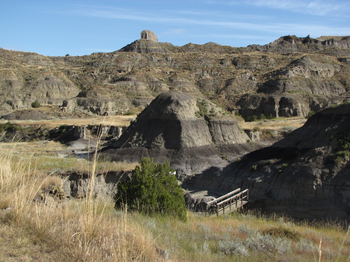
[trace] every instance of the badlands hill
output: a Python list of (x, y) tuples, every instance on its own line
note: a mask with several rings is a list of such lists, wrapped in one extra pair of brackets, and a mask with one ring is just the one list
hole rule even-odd
[(252, 206), (261, 208), (267, 212), (284, 213), (295, 217), (313, 219), (323, 218), (336, 219), (345, 219), (350, 221), (350, 134), (350, 104), (347, 103), (336, 107), (324, 109), (310, 118), (303, 127), (297, 129), (285, 138), (268, 147), (248, 153), (239, 160), (229, 164), (225, 168), (213, 167), (205, 171), (195, 181), (195, 185), (202, 188), (228, 192), (237, 188), (249, 188), (250, 197), (253, 201)]
[[(195, 187), (226, 193), (237, 188), (249, 188), (253, 206), (262, 208), (268, 212), (279, 212), (302, 218), (333, 218), (350, 220), (349, 178), (349, 157), (350, 131), (349, 127), (350, 105), (330, 106), (348, 101), (350, 85), (350, 58), (349, 37), (324, 37), (317, 39), (286, 36), (264, 46), (251, 45), (245, 48), (237, 48), (210, 43), (203, 45), (188, 44), (181, 47), (159, 42), (155, 34), (149, 31), (143, 31), (140, 39), (113, 53), (100, 53), (79, 57), (47, 57), (32, 53), (18, 52), (0, 49), (0, 114), (5, 115), (21, 109), (5, 118), (22, 116), (23, 109), (29, 109), (33, 101), (56, 106), (71, 114), (85, 114), (108, 115), (122, 114), (135, 107), (146, 108), (119, 138), (112, 139), (101, 151), (101, 157), (118, 161), (138, 161), (143, 157), (153, 157), (156, 162), (164, 162), (167, 158), (180, 175), (196, 173)], [(263, 114), (267, 117), (307, 116), (310, 111), (318, 111), (303, 127), (271, 146), (257, 150), (249, 142), (249, 138), (238, 126), (234, 114), (226, 114), (227, 110), (237, 113), (246, 118)]]
[(188, 175), (200, 172), (212, 166), (223, 166), (227, 165), (230, 159), (235, 159), (245, 153), (252, 151), (254, 147), (248, 143), (249, 138), (239, 126), (236, 118), (230, 114), (226, 115), (224, 110), (205, 100), (198, 100), (192, 96), (179, 92), (173, 91), (160, 94), (153, 101), (123, 133), (120, 138), (110, 142), (108, 146), (101, 151), (100, 157), (110, 160), (125, 162), (139, 162), (144, 157), (152, 158), (157, 162), (164, 163), (167, 159), (173, 168), (177, 169), (177, 175)]
[(42, 105), (49, 104), (63, 107), (64, 111), (104, 115), (112, 115), (124, 113), (134, 107), (144, 108), (160, 93), (175, 90), (218, 103), (230, 111), (237, 111), (245, 118), (255, 115), (276, 116), (306, 116), (310, 110), (316, 111), (329, 105), (340, 103), (347, 99), (350, 86), (350, 60), (349, 37), (324, 37), (317, 39), (306, 37), (286, 36), (264, 46), (255, 45), (239, 48), (218, 45), (212, 42), (203, 45), (189, 44), (180, 47), (167, 43), (159, 42), (154, 32), (142, 31), (141, 38), (117, 51), (109, 53), (96, 53), (84, 56), (47, 57), (38, 54), (0, 49), (0, 116), (17, 110), (30, 108), (33, 101), (38, 100)]

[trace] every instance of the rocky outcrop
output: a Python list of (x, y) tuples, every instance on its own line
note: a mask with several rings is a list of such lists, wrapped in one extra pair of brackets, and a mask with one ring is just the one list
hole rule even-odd
[(239, 188), (248, 188), (252, 206), (261, 208), (267, 212), (284, 213), (295, 217), (311, 219), (318, 219), (322, 218), (350, 220), (350, 184), (348, 176), (350, 171), (349, 146), (350, 129), (349, 125), (350, 115), (350, 105), (343, 105), (338, 107), (323, 110), (311, 117), (302, 128), (297, 129), (285, 138), (269, 147), (249, 153), (236, 162), (230, 164), (223, 168), (217, 168), (213, 167), (203, 172), (203, 174), (195, 180), (195, 185), (206, 189), (219, 190), (224, 193)]
[(36, 100), (43, 105), (47, 104), (54, 105), (62, 105), (62, 102), (68, 97), (74, 97), (79, 93), (79, 89), (70, 81), (64, 77), (63, 78), (51, 75), (49, 76), (44, 76), (40, 75), (30, 79), (23, 79), (22, 77), (12, 76), (10, 81), (0, 81), (0, 89), (4, 91), (0, 97), (6, 101), (3, 109), (9, 112), (20, 109), (26, 109), (31, 107), (31, 103)]
[[(306, 116), (310, 110), (318, 110), (328, 105), (341, 103), (350, 97), (350, 69), (349, 64), (350, 50), (347, 46), (348, 37), (329, 37), (321, 39), (303, 38), (292, 36), (283, 37), (266, 46), (239, 48), (218, 45), (212, 42), (202, 45), (190, 43), (180, 47), (167, 43), (156, 41), (157, 37), (149, 31), (144, 31), (140, 39), (115, 52), (107, 53), (96, 53), (86, 56), (47, 57), (32, 53), (11, 51), (0, 49), (0, 115), (7, 114), (16, 110), (30, 108), (33, 101), (37, 100), (42, 104), (62, 105), (63, 101), (67, 101), (63, 106), (64, 112), (83, 114), (112, 115), (123, 113), (134, 107), (145, 108), (158, 94), (171, 90), (178, 90), (200, 98), (205, 97), (218, 103), (229, 111), (239, 111), (245, 118), (268, 111), (277, 116)], [(259, 96), (259, 106), (249, 103)], [(246, 94), (254, 96), (247, 99)]]
[(303, 38), (301, 37), (297, 37), (293, 35), (287, 35), (289, 36), (284, 36), (280, 38), (269, 44), (263, 46), (257, 45), (252, 45), (247, 47), (248, 50), (271, 52), (277, 52), (286, 54), (291, 53), (298, 52), (307, 53), (324, 49), (328, 47), (335, 47), (339, 48), (350, 49), (350, 41), (349, 37), (345, 36), (340, 38), (335, 39), (331, 36), (327, 37), (323, 37), (322, 39), (314, 39), (309, 36)]
[(112, 202), (114, 197), (117, 192), (117, 184), (121, 181), (125, 181), (130, 172), (118, 171), (110, 171), (106, 173), (102, 174), (96, 174), (93, 182), (90, 174), (86, 172), (81, 172), (71, 171), (60, 175), (62, 179), (62, 188), (66, 196), (74, 198), (84, 198), (88, 196), (93, 183), (93, 197), (106, 202)]
[(162, 43), (155, 41), (142, 39), (135, 41), (119, 50), (121, 52), (127, 52), (148, 53), (171, 53), (171, 49), (173, 49), (173, 45), (166, 43)]
[(340, 103), (344, 100), (347, 89), (338, 79), (334, 78), (341, 70), (341, 65), (337, 64), (330, 60), (316, 61), (319, 60), (308, 56), (304, 56), (293, 61), (284, 67), (269, 73), (273, 77), (260, 85), (257, 89), (257, 94), (249, 94), (243, 95), (237, 103), (240, 108), (240, 114), (246, 118), (253, 115), (259, 116), (261, 114), (265, 114), (265, 116), (282, 117), (300, 116), (304, 117), (307, 116), (310, 110), (316, 111), (330, 104), (335, 104)]
[(159, 44), (157, 35), (153, 32), (149, 30), (143, 30), (141, 33), (141, 39), (135, 41), (119, 50), (119, 51), (126, 52), (148, 53), (171, 53), (171, 51), (177, 48), (168, 43), (160, 43)]
[(262, 114), (269, 118), (284, 117), (290, 117), (297, 116), (306, 117), (310, 110), (309, 101), (307, 100), (301, 99), (297, 96), (291, 94), (286, 96), (276, 95), (246, 95), (241, 98), (237, 103), (241, 108), (238, 112), (245, 118), (252, 116), (259, 116)]
[(142, 157), (154, 158), (155, 162), (164, 162), (168, 160), (173, 168), (178, 169), (180, 173), (190, 174), (194, 172), (198, 172), (212, 165), (222, 165), (226, 163), (228, 159), (234, 158), (245, 152), (253, 150), (251, 145), (247, 143), (248, 137), (239, 127), (234, 117), (228, 117), (220, 116), (222, 110), (218, 108), (213, 104), (209, 102), (205, 105), (201, 102), (203, 107), (213, 114), (217, 114), (215, 119), (211, 119), (209, 115), (205, 115), (205, 118), (200, 116), (200, 110), (197, 105), (198, 101), (193, 96), (178, 92), (161, 93), (138, 117), (136, 121), (129, 126), (118, 140), (111, 142), (109, 146), (101, 151), (100, 154), (103, 158), (108, 158), (115, 161), (139, 162)]
[(158, 42), (158, 38), (156, 34), (153, 32), (149, 30), (143, 30), (141, 33), (141, 39), (146, 40), (155, 41), (153, 42)]

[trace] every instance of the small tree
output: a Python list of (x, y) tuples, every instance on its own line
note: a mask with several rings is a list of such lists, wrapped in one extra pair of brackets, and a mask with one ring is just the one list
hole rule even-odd
[(147, 214), (160, 213), (174, 215), (185, 221), (187, 218), (186, 213), (187, 213), (185, 201), (182, 189), (178, 184), (175, 176), (171, 174), (175, 171), (171, 169), (168, 161), (164, 164), (155, 164), (152, 159), (143, 158), (141, 161), (141, 167), (137, 167), (132, 171), (132, 175), (128, 178), (126, 182), (120, 182), (118, 185), (118, 190), (115, 196), (115, 207), (120, 208), (127, 204), (128, 208), (132, 210), (137, 210)]
[(37, 100), (35, 100), (35, 101), (31, 103), (31, 105), (33, 108), (37, 108), (41, 107), (41, 105), (39, 101)]
[(265, 120), (266, 118), (266, 117), (263, 113), (259, 115), (259, 119), (261, 120)]

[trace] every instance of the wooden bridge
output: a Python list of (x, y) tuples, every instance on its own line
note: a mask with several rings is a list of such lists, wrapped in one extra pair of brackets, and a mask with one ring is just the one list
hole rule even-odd
[(205, 213), (206, 217), (208, 215), (215, 215), (220, 216), (218, 215), (228, 214), (235, 211), (243, 206), (248, 203), (249, 197), (249, 193), (248, 189), (243, 190), (242, 192), (240, 188), (237, 189), (229, 193), (224, 195), (209, 202), (207, 202)]

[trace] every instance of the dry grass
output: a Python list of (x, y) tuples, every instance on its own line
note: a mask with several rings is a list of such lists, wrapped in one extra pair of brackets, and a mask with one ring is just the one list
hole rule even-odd
[[(13, 159), (11, 152), (0, 153), (0, 216), (1, 232), (6, 232), (0, 236), (2, 260), (7, 261), (30, 261), (38, 259), (42, 261), (98, 261), (156, 261), (158, 257), (152, 238), (144, 229), (130, 220), (126, 211), (117, 214), (112, 204), (100, 203), (93, 199), (92, 191), (84, 201), (59, 201), (47, 195), (41, 202), (36, 196), (43, 190), (55, 184), (60, 184), (59, 178), (48, 177), (33, 167), (29, 159), (21, 162)], [(91, 173), (94, 177), (96, 164), (92, 165)]]
[[(258, 214), (245, 214), (237, 213), (232, 216), (220, 217), (197, 217), (190, 213), (186, 224), (171, 218), (156, 217), (152, 218), (147, 217), (139, 218), (144, 227), (149, 228), (154, 236), (158, 237), (156, 241), (157, 245), (166, 250), (171, 257), (175, 257), (183, 261), (304, 261), (347, 261), (350, 257), (350, 242), (349, 235), (340, 226), (331, 226), (321, 227), (308, 224), (298, 224), (285, 217), (263, 217)], [(322, 238), (322, 259), (319, 260), (319, 243)]]
[(292, 117), (290, 118), (284, 118), (269, 120), (263, 120), (252, 122), (246, 122), (240, 121), (239, 124), (242, 129), (247, 129), (252, 130), (256, 127), (258, 127), (262, 130), (266, 129), (269, 130), (280, 130), (283, 128), (287, 127), (294, 128), (292, 129), (298, 128), (304, 125), (307, 119), (298, 117)]
[(63, 182), (61, 178), (57, 176), (48, 176), (43, 182), (41, 186), (41, 190), (46, 191), (50, 189), (55, 186), (60, 187), (62, 187)]
[[(50, 141), (37, 141), (35, 142), (0, 143), (0, 151), (5, 152), (10, 152), (13, 162), (22, 161), (29, 161), (30, 165), (35, 167), (35, 169), (44, 173), (54, 174), (55, 173), (63, 173), (68, 171), (91, 172), (93, 162), (83, 159), (79, 159), (74, 157), (62, 158), (58, 157), (59, 153), (67, 149), (66, 146), (58, 142)], [(109, 161), (96, 161), (96, 168), (100, 174), (110, 171), (133, 170), (139, 163), (107, 162)]]
[[(53, 128), (63, 125), (85, 126), (90, 125), (99, 125), (116, 126), (125, 127), (130, 125), (130, 121), (134, 121), (137, 115), (133, 115), (123, 116), (120, 115), (116, 116), (109, 116), (89, 118), (72, 118), (53, 120), (43, 120), (39, 121), (35, 120), (12, 120), (9, 122), (23, 126), (34, 125), (38, 127)], [(7, 120), (1, 120), (0, 123), (1, 124), (8, 122)]]
[[(189, 212), (187, 224), (174, 218), (159, 215), (151, 217), (125, 211), (115, 211), (113, 204), (99, 202), (93, 198), (91, 190), (87, 198), (82, 200), (58, 200), (48, 194), (40, 201), (33, 201), (36, 195), (54, 185), (59, 186), (61, 181), (56, 177), (49, 176), (39, 168), (38, 160), (34, 160), (36, 155), (42, 157), (44, 153), (34, 153), (24, 158), (15, 149), (22, 144), (17, 144), (6, 150), (0, 150), (0, 245), (1, 261), (149, 261), (163, 261), (163, 253), (173, 261), (347, 261), (350, 257), (350, 236), (342, 227), (335, 223), (312, 225), (305, 223), (297, 223), (286, 217), (265, 217), (258, 213), (236, 213), (230, 216), (214, 217), (198, 217)], [(99, 171), (99, 164), (95, 161), (90, 163), (89, 171), (93, 177)], [(322, 256), (320, 260), (320, 246)]]

